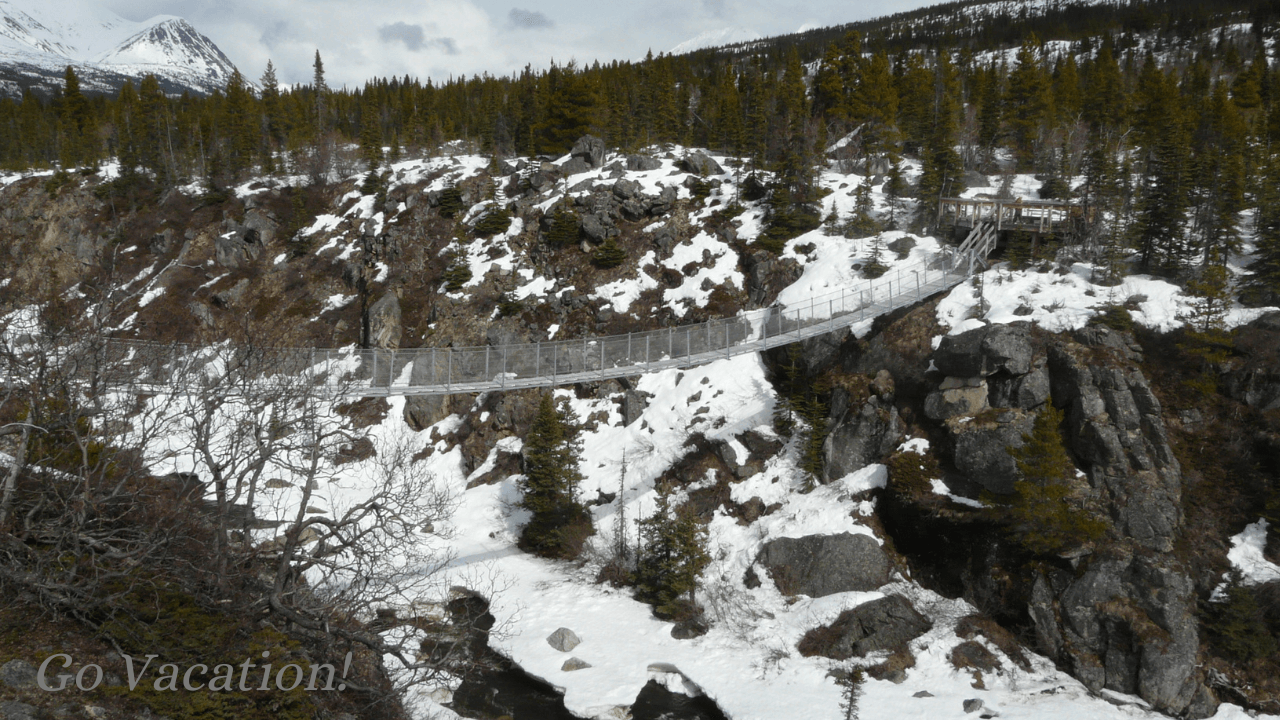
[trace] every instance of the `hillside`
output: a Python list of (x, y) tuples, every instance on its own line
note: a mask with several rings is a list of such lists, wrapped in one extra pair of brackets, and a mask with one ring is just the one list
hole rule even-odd
[[(523, 718), (1274, 717), (1280, 707), (1280, 233), (1274, 21), (1258, 3), (1185, 22), (1182, 4), (962, 4), (898, 16), (809, 52), (797, 37), (755, 47), (498, 78), (374, 81), (357, 91), (303, 88), (229, 86), (224, 97), (177, 103), (149, 89), (92, 104), (0, 103), (21, 131), (0, 136), (0, 359), (7, 370), (0, 439), (10, 470), (0, 481), (0, 698), (72, 716)], [(813, 298), (945, 265), (970, 228), (945, 211), (953, 196), (1011, 210), (992, 254), (960, 285), (799, 343), (704, 364), (552, 389), (384, 397), (379, 385), (425, 383), (468, 347), (505, 360), (512, 346), (567, 341), (582, 352), (550, 361), (580, 371), (602, 339), (728, 318), (752, 332), (749, 310), (834, 319)], [(349, 692), (96, 691), (55, 695), (32, 688), (29, 671), (62, 645), (125, 679), (124, 653), (157, 652), (176, 665), (258, 654), (339, 665), (353, 651)], [(925, 49), (966, 17), (996, 28), (1027, 7), (1004, 36), (974, 33), (956, 50)], [(1038, 233), (1016, 228), (1033, 201), (1070, 209), (1074, 220)], [(1030, 27), (1092, 17), (1032, 40)], [(1148, 25), (1113, 24), (1140, 11)]]

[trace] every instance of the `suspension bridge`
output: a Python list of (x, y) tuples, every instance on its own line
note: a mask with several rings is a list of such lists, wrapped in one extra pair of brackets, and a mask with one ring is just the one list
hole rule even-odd
[[(384, 349), (351, 348), (333, 349), (310, 348), (258, 349), (258, 365), (264, 375), (325, 378), (345, 397), (374, 397), (459, 394), (561, 386), (633, 376), (670, 368), (686, 368), (795, 343), (871, 320), (953, 288), (986, 264), (987, 255), (996, 247), (998, 234), (990, 223), (977, 222), (962, 244), (929, 260), (894, 269), (879, 278), (865, 280), (784, 305), (775, 305), (705, 322), (625, 334), (502, 345)], [(177, 368), (216, 362), (216, 348), (117, 340), (110, 343), (117, 365), (131, 365), (138, 374), (160, 385), (179, 375)]]

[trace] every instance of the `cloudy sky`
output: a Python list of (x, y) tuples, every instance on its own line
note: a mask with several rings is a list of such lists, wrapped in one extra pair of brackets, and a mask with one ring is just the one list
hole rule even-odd
[(929, 0), (814, 0), (807, 2), (756, 0), (636, 0), (624, 3), (601, 0), (556, 0), (533, 3), (525, 0), (425, 0), (104, 0), (107, 6), (128, 19), (141, 21), (156, 15), (183, 16), (216, 43), (249, 77), (257, 79), (269, 58), (276, 64), (281, 82), (308, 82), (315, 50), (321, 52), (330, 85), (356, 85), (373, 76), (409, 75), (425, 79), (482, 73), (504, 74), (525, 66), (544, 67), (553, 59), (557, 62), (642, 58), (647, 50), (666, 51), (701, 34), (729, 29), (738, 38), (749, 32), (765, 36), (864, 19), (929, 4)]

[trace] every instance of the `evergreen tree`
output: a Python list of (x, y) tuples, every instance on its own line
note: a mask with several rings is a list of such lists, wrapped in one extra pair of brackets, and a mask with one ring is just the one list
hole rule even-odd
[(1237, 662), (1247, 663), (1276, 653), (1276, 643), (1268, 628), (1261, 608), (1252, 590), (1244, 585), (1238, 570), (1234, 570), (1220, 599), (1208, 603), (1204, 613), (1206, 630), (1212, 647), (1221, 655)]
[(553, 247), (565, 247), (577, 244), (580, 238), (580, 221), (576, 213), (568, 205), (568, 201), (558, 203), (553, 214), (549, 231), (547, 235), (547, 241)]
[(1280, 304), (1280, 152), (1276, 152), (1267, 160), (1259, 186), (1255, 236), (1256, 246), (1256, 257), (1248, 267), (1248, 273), (1245, 283), (1246, 290), (1242, 299), (1250, 304), (1261, 305)]
[(1016, 109), (1007, 119), (1013, 141), (1014, 155), (1020, 168), (1032, 168), (1040, 136), (1050, 106), (1049, 83), (1039, 59), (1039, 41), (1032, 33), (1022, 44), (1016, 56), (1014, 68), (1009, 76), (1007, 106)]
[(636, 582), (637, 598), (655, 606), (655, 612), (661, 617), (683, 619), (696, 614), (696, 592), (698, 577), (710, 560), (705, 548), (706, 528), (699, 524), (687, 506), (672, 507), (671, 500), (673, 490), (669, 483), (660, 483), (657, 488), (657, 504), (653, 514), (639, 522), (640, 548), (637, 560)]
[(362, 107), (360, 118), (360, 148), (361, 154), (366, 163), (368, 173), (376, 173), (384, 158), (382, 142), (383, 138), (378, 106), (376, 99), (370, 91), (366, 90), (366, 97)]
[(625, 261), (627, 256), (625, 251), (620, 247), (612, 237), (608, 237), (600, 247), (596, 249), (592, 255), (592, 262), (598, 267), (605, 269), (616, 267), (620, 265)]
[(940, 52), (935, 69), (935, 95), (933, 125), (923, 152), (921, 176), (919, 182), (920, 212), (919, 223), (926, 224), (932, 220), (942, 197), (958, 196), (963, 189), (962, 175), (963, 167), (961, 159), (955, 149), (958, 129), (958, 91), (956, 73), (947, 53)]
[(523, 456), (524, 472), (517, 484), (522, 494), (520, 506), (533, 514), (521, 533), (519, 548), (544, 557), (567, 558), (577, 557), (584, 539), (592, 533), (591, 515), (577, 496), (582, 477), (578, 467), (581, 452), (578, 421), (566, 402), (556, 403), (550, 393), (544, 394), (524, 442)]
[(1063, 413), (1049, 402), (1037, 415), (1031, 433), (1023, 436), (1023, 446), (1009, 451), (1015, 462), (1022, 479), (1015, 482), (1015, 492), (1009, 507), (1009, 513), (1015, 538), (1031, 552), (1039, 554), (1059, 553), (1080, 544), (1099, 540), (1105, 532), (1105, 523), (1073, 503), (1070, 482), (1074, 474), (1074, 466), (1063, 445), (1059, 429), (1063, 419)]
[(283, 119), (282, 115), (280, 91), (273, 63), (269, 60), (259, 82), (261, 90), (260, 138), (261, 142), (258, 153), (262, 160), (262, 169), (265, 174), (273, 174), (277, 169), (275, 154), (281, 139)]
[(62, 129), (62, 142), (59, 160), (64, 170), (69, 170), (85, 163), (96, 163), (96, 127), (89, 103), (80, 90), (79, 80), (72, 67), (67, 65), (64, 75), (64, 85), (60, 118)]

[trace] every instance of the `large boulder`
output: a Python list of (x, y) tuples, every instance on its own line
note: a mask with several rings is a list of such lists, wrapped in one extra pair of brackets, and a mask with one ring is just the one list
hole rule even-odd
[(825, 474), (827, 481), (836, 480), (871, 464), (879, 462), (893, 452), (900, 442), (906, 429), (893, 402), (873, 396), (860, 403), (851, 403), (842, 396), (847, 396), (848, 392), (839, 387), (834, 391), (831, 404), (834, 423), (823, 444)]
[(401, 309), (397, 294), (393, 291), (389, 291), (368, 308), (366, 314), (366, 320), (368, 332), (367, 339), (367, 346), (372, 348), (391, 349), (398, 348), (402, 336)]
[(684, 158), (680, 162), (680, 168), (688, 172), (703, 176), (720, 175), (724, 173), (723, 168), (713, 159), (704, 153), (699, 152), (695, 152)]
[(648, 171), (657, 170), (662, 168), (662, 162), (658, 159), (643, 155), (634, 154), (626, 156), (626, 166), (628, 170), (635, 171)]
[(584, 135), (576, 141), (570, 152), (571, 158), (581, 158), (591, 169), (603, 167), (606, 149), (604, 141), (596, 136)]
[(636, 181), (623, 178), (616, 181), (612, 188), (613, 195), (621, 201), (631, 200), (640, 197), (642, 193), (642, 186)]
[(897, 650), (931, 629), (932, 623), (915, 609), (904, 597), (894, 594), (866, 603), (841, 613), (831, 625), (810, 633), (801, 644), (808, 644), (810, 652), (837, 660), (863, 656), (873, 652)]
[(593, 169), (587, 161), (580, 157), (572, 157), (558, 167), (563, 176), (567, 177), (587, 172)]
[(936, 368), (946, 375), (966, 378), (971, 377), (985, 377), (1001, 372), (1014, 376), (1028, 374), (1032, 366), (1033, 347), (1029, 328), (1020, 325), (991, 325), (944, 337), (932, 358)]
[(448, 417), (452, 413), (449, 395), (410, 395), (405, 398), (405, 405), (403, 411), (403, 418), (408, 426), (416, 432), (421, 431), (435, 424)]
[(954, 418), (945, 422), (954, 446), (953, 461), (957, 469), (982, 488), (997, 494), (1011, 494), (1014, 490), (1014, 484), (1020, 477), (1015, 461), (1008, 453), (1009, 448), (1021, 447), (1024, 443), (1023, 435), (1031, 432), (1036, 414), (1012, 409), (975, 418)]
[(820, 597), (840, 592), (876, 590), (890, 580), (891, 565), (888, 557), (875, 539), (863, 534), (842, 533), (837, 535), (816, 535), (799, 538), (781, 538), (766, 543), (757, 558), (757, 563), (767, 569), (780, 591), (789, 595), (800, 594), (812, 597)]

